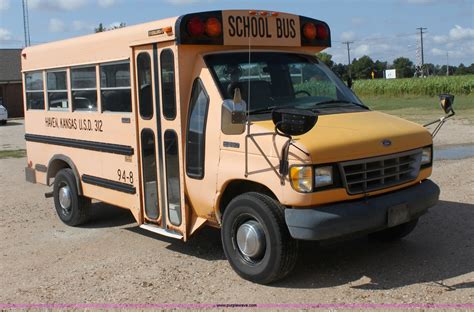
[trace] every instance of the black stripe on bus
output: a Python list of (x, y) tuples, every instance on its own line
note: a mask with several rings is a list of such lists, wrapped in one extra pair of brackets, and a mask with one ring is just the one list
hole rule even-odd
[(88, 141), (48, 136), (29, 134), (25, 134), (25, 141), (49, 144), (70, 147), (83, 149), (104, 152), (122, 155), (131, 156), (134, 154), (134, 149), (130, 146), (107, 143)]
[(119, 182), (89, 175), (83, 174), (81, 178), (84, 183), (90, 184), (106, 188), (125, 193), (131, 194), (135, 194), (136, 192), (136, 188), (132, 185)]

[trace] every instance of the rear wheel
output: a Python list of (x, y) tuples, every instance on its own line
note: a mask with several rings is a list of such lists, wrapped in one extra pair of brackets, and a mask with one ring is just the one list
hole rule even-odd
[(270, 197), (257, 193), (247, 193), (237, 197), (230, 202), (224, 213), (221, 234), (224, 252), (233, 269), (243, 278), (255, 282), (265, 284), (273, 282), (283, 278), (294, 268), (297, 258), (298, 244), (290, 235), (284, 219), (284, 211), (282, 206)]
[(411, 221), (377, 232), (369, 234), (370, 238), (375, 240), (388, 242), (391, 241), (395, 241), (400, 239), (406, 236), (412, 232), (415, 228), (418, 222), (418, 218)]
[(82, 224), (87, 221), (90, 204), (90, 199), (82, 196), (78, 195), (77, 187), (75, 177), (71, 169), (67, 168), (68, 169), (63, 169), (57, 173), (54, 182), (53, 194), (55, 207), (58, 215), (62, 222), (71, 226), (76, 226)]

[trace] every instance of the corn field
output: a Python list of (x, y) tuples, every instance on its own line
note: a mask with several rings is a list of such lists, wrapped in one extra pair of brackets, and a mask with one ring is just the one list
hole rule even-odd
[(356, 94), (360, 96), (401, 96), (405, 95), (412, 96), (435, 96), (444, 93), (449, 93), (455, 95), (469, 95), (474, 93), (474, 75), (467, 75), (463, 76), (437, 77), (419, 78), (397, 79), (391, 79), (361, 80), (355, 81), (353, 87)]

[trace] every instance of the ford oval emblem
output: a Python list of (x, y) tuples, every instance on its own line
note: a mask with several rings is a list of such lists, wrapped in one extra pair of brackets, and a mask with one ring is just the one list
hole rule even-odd
[(392, 142), (390, 140), (386, 139), (382, 141), (382, 145), (385, 147), (388, 147), (392, 145)]

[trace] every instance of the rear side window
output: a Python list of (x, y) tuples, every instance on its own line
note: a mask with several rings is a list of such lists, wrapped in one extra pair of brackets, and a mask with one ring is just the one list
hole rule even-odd
[(67, 73), (64, 69), (63, 71), (55, 71), (47, 72), (47, 84), (48, 106), (49, 110), (63, 110), (67, 111), (69, 107), (68, 94), (67, 90), (68, 88), (67, 77)]
[(186, 159), (186, 172), (189, 177), (197, 179), (202, 179), (204, 175), (205, 137), (205, 132), (207, 117), (209, 102), (209, 98), (200, 79), (198, 78), (194, 81), (190, 104), (190, 112), (188, 118), (187, 140)]
[(97, 93), (96, 70), (96, 66), (91, 66), (87, 67), (75, 68), (71, 69), (72, 93), (72, 99), (73, 109), (79, 111), (97, 111)]
[(102, 111), (107, 112), (132, 112), (131, 98), (130, 77), (130, 65), (128, 61), (123, 63), (107, 64), (100, 65), (101, 85), (101, 91)]
[(27, 109), (44, 109), (44, 93), (43, 76), (43, 72), (34, 72), (30, 73), (25, 73), (25, 82)]

